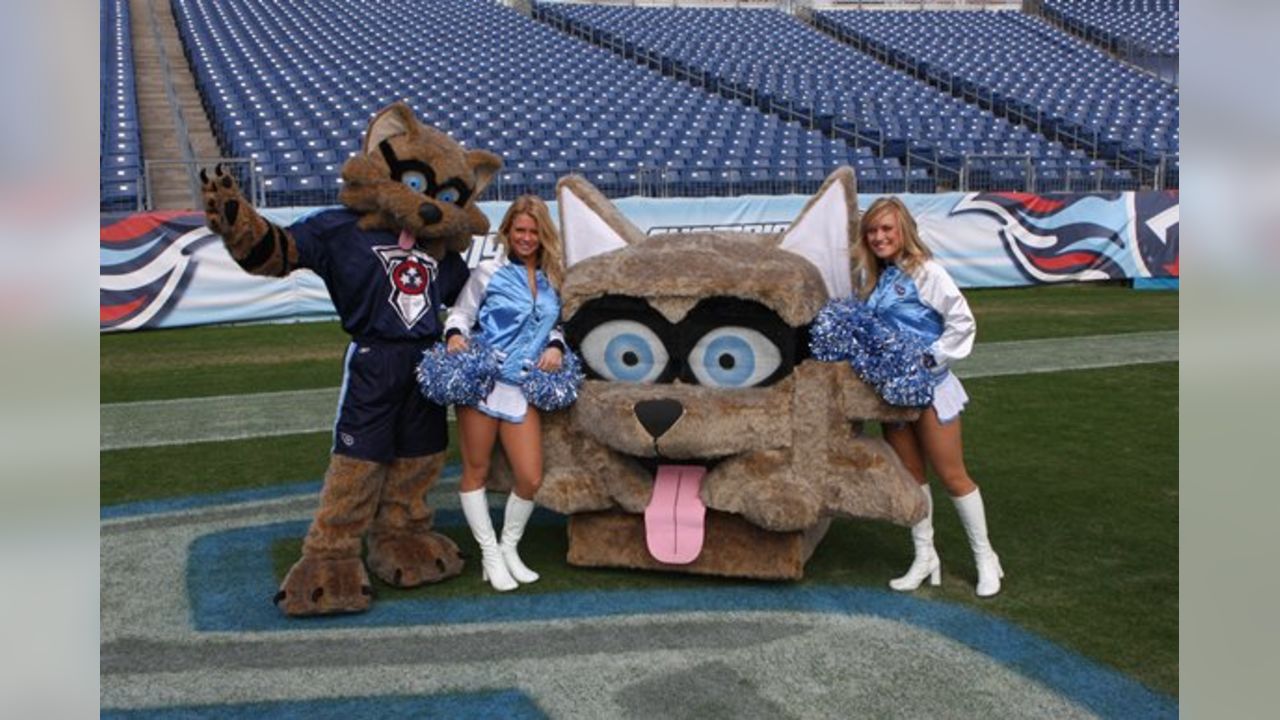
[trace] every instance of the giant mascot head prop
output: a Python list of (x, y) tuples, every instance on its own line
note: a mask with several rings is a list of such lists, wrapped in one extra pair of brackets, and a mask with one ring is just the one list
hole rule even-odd
[(923, 497), (885, 441), (861, 434), (864, 420), (913, 420), (919, 411), (890, 406), (854, 375), (848, 363), (827, 363), (808, 357), (808, 326), (828, 300), (851, 295), (849, 247), (856, 237), (858, 217), (853, 171), (845, 167), (831, 175), (785, 233), (697, 232), (645, 236), (591, 185), (578, 176), (561, 180), (557, 194), (567, 262), (562, 315), (569, 339), (579, 350), (589, 374), (572, 409), (546, 417), (546, 476), (537, 501), (570, 517), (569, 562), (579, 565), (640, 568), (771, 579), (797, 579), (834, 514), (912, 524), (924, 516)]

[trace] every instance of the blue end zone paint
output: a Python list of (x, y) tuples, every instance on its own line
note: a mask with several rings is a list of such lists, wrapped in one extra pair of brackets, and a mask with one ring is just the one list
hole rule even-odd
[(347, 720), (351, 718), (485, 717), (494, 718), (539, 719), (547, 717), (528, 696), (519, 691), (510, 691), (439, 695), (420, 697), (390, 696), (386, 697), (338, 698), (301, 701), (262, 702), (243, 704), (212, 705), (133, 710), (104, 710), (100, 716), (105, 719), (134, 720), (169, 720), (201, 718), (216, 718), (220, 720), (255, 720), (266, 717), (284, 720)]
[[(873, 589), (787, 585), (720, 589), (635, 591), (605, 591), (477, 596), (463, 599), (419, 599), (375, 603), (369, 613), (300, 619), (285, 618), (270, 602), (278, 587), (271, 568), (270, 546), (278, 540), (303, 536), (306, 522), (287, 522), (220, 532), (197, 538), (190, 549), (186, 575), (195, 628), (200, 631), (271, 631), (302, 632), (321, 629), (530, 621), (686, 612), (777, 611), (876, 616), (926, 629), (961, 643), (1063, 694), (1070, 700), (1105, 717), (1177, 717), (1177, 701), (1008, 622), (962, 607)], [(439, 511), (436, 519), (442, 526), (462, 522), (458, 511)]]
[[(100, 520), (131, 517), (258, 501), (270, 500), (297, 495), (318, 494), (323, 482), (318, 480), (262, 488), (233, 491), (222, 493), (174, 498), (114, 505), (100, 508)], [(455, 479), (461, 475), (460, 465), (454, 463), (444, 467), (441, 474), (441, 480)]]

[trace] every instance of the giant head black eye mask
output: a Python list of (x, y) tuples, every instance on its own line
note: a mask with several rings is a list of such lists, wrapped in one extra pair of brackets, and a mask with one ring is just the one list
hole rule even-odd
[(760, 303), (732, 298), (714, 297), (703, 300), (678, 323), (672, 324), (641, 299), (622, 296), (607, 296), (587, 302), (567, 324), (567, 338), (581, 350), (589, 375), (610, 381), (640, 383), (660, 383), (675, 380), (722, 388), (742, 388), (769, 385), (786, 376), (804, 356), (806, 340), (804, 329), (787, 326), (773, 311)]

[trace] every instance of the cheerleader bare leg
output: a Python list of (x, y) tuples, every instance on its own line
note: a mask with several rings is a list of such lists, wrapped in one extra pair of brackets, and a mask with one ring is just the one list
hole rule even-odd
[(944, 485), (958, 512), (973, 552), (978, 574), (976, 594), (981, 597), (989, 597), (999, 592), (1003, 575), (999, 560), (989, 541), (984, 506), (979, 489), (969, 475), (963, 461), (961, 422), (958, 415), (945, 423), (940, 422), (936, 410), (931, 407), (924, 410), (914, 427), (925, 455)]

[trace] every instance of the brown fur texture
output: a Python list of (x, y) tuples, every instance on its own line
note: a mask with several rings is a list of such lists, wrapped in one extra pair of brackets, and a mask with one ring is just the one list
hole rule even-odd
[(768, 580), (790, 581), (802, 579), (805, 565), (829, 527), (830, 519), (825, 519), (802, 531), (786, 532), (766, 532), (732, 514), (708, 510), (706, 533), (719, 539), (707, 547), (694, 562), (687, 565), (668, 565), (655, 560), (646, 550), (644, 524), (640, 516), (619, 512), (599, 512), (574, 515), (569, 520), (569, 562), (574, 565), (588, 567), (620, 567)]
[(371, 585), (360, 556), (362, 539), (377, 511), (379, 497), (387, 472), (385, 465), (332, 454), (321, 495), (320, 505), (304, 540), (302, 558), (291, 568), (275, 598), (277, 605), (289, 615), (309, 615), (364, 611), (373, 599)]
[[(570, 514), (570, 563), (604, 565), (748, 577), (796, 579), (834, 514), (911, 525), (925, 514), (923, 497), (898, 458), (883, 440), (861, 436), (863, 422), (912, 420), (920, 411), (889, 406), (844, 364), (803, 359), (772, 385), (726, 389), (680, 381), (640, 384), (588, 379), (571, 409), (544, 417), (545, 479), (536, 500), (551, 509)], [(761, 303), (795, 329), (809, 324), (829, 298), (825, 276), (810, 260), (782, 247), (787, 235), (714, 232), (644, 237), (580, 177), (561, 180), (561, 192), (572, 192), (627, 246), (592, 255), (587, 251), (568, 269), (562, 293), (562, 318), (572, 327), (575, 315), (595, 298), (619, 295), (643, 300), (669, 321), (676, 322), (699, 300), (733, 298)], [(688, 566), (667, 565), (651, 557), (646, 546), (643, 515), (653, 493), (653, 466), (659, 462), (707, 466), (700, 493), (707, 515), (702, 553)], [(857, 236), (857, 205), (852, 171), (844, 168), (833, 175), (809, 204), (837, 185), (849, 219), (831, 247), (838, 251)], [(655, 436), (641, 422), (636, 404), (659, 400), (679, 403), (679, 418)], [(849, 276), (849, 270), (837, 267), (831, 274)], [(848, 263), (847, 250), (837, 260)]]
[[(790, 324), (797, 326), (811, 320), (828, 299), (813, 266), (798, 256), (776, 252), (776, 236), (741, 233), (689, 233), (653, 237), (639, 244), (585, 260), (568, 272), (562, 293), (563, 317), (571, 317), (586, 301), (608, 294), (614, 294), (658, 299), (661, 303), (684, 299), (686, 307), (700, 299), (719, 296), (759, 301), (772, 309)], [(664, 271), (677, 265), (682, 269), (677, 274)], [(698, 277), (698, 284), (689, 283), (689, 277)]]
[[(332, 454), (318, 509), (303, 544), (302, 558), (290, 569), (275, 600), (289, 616), (365, 611), (373, 598), (370, 581), (360, 557), (362, 539), (368, 530), (368, 564), (375, 575), (391, 585), (409, 587), (459, 575), (464, 564), (455, 543), (431, 530), (433, 517), (425, 496), (440, 475), (444, 453), (424, 457), (396, 458), (386, 465)], [(500, 158), (486, 151), (466, 150), (445, 134), (418, 121), (408, 106), (397, 102), (375, 115), (367, 130), (363, 153), (352, 158), (343, 167), (344, 185), (338, 199), (358, 216), (361, 229), (386, 231), (397, 237), (406, 230), (421, 248), (439, 260), (449, 251), (466, 252), (474, 235), (486, 234), (490, 224), (475, 202), (502, 165)], [(265, 220), (244, 197), (232, 176), (220, 166), (201, 173), (207, 226), (222, 237), (232, 256), (245, 270), (258, 275), (285, 276), (298, 265), (297, 245), (289, 231)], [(411, 187), (406, 179), (411, 172), (422, 174), (420, 188)], [(397, 180), (392, 163), (401, 173)]]
[(287, 275), (291, 268), (297, 268), (298, 254), (295, 242), (288, 231), (264, 219), (243, 195), (232, 175), (218, 163), (211, 178), (205, 169), (201, 171), (202, 189), (207, 225), (212, 232), (221, 236), (233, 259), (247, 271), (253, 274), (277, 277)]
[[(856, 424), (864, 420), (896, 421), (914, 419), (919, 411), (889, 406), (855, 376), (847, 365), (806, 360), (787, 378), (769, 387), (726, 391), (685, 384), (635, 385), (588, 379), (584, 384), (577, 403), (566, 412), (547, 415), (544, 424), (545, 480), (536, 500), (557, 512), (572, 513), (616, 507), (643, 514), (652, 492), (652, 474), (639, 463), (639, 458), (699, 462), (718, 461), (703, 480), (702, 498), (709, 508), (735, 513), (768, 530), (801, 531), (830, 513), (911, 525), (924, 515), (905, 469), (883, 439), (862, 437)], [(637, 402), (661, 398), (679, 400), (686, 413), (656, 441), (649, 436), (633, 412)]]
[(370, 570), (383, 581), (398, 587), (412, 587), (453, 577), (461, 572), (463, 563), (458, 547), (449, 537), (432, 532), (434, 512), (426, 503), (427, 494), (438, 478), (444, 463), (444, 452), (427, 456), (394, 459), (388, 468), (373, 525), (368, 537), (368, 561)]
[[(340, 202), (362, 215), (360, 225), (365, 230), (379, 229), (397, 232), (408, 230), (431, 255), (441, 257), (446, 249), (465, 253), (473, 236), (488, 232), (489, 222), (474, 202), (452, 203), (410, 189), (402, 182), (393, 179), (386, 155), (381, 146), (385, 143), (397, 159), (422, 162), (429, 165), (439, 185), (454, 180), (466, 187), (472, 199), (478, 197), (501, 168), (501, 158), (484, 150), (465, 151), (447, 135), (418, 121), (406, 104), (396, 102), (376, 115), (366, 135), (363, 153), (349, 159), (342, 168), (343, 187), (339, 195)], [(439, 213), (439, 218), (430, 222), (424, 219), (423, 211)]]

